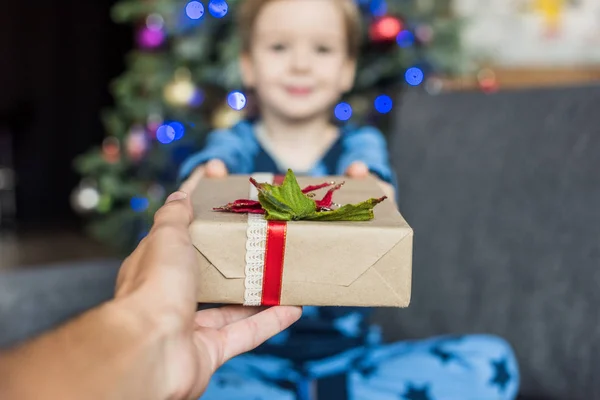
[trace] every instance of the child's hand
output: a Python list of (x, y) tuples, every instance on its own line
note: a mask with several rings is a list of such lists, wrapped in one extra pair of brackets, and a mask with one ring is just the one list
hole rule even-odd
[(222, 178), (228, 176), (228, 171), (226, 165), (222, 161), (217, 159), (213, 159), (195, 169), (194, 171), (185, 182), (181, 185), (180, 190), (188, 193), (192, 193), (200, 180), (205, 177), (210, 178)]
[(346, 171), (346, 175), (351, 178), (358, 179), (363, 179), (369, 176), (370, 173), (368, 168), (366, 164), (362, 162), (358, 161), (356, 161), (351, 164)]
[[(346, 171), (346, 175), (351, 178), (356, 179), (363, 179), (371, 175), (367, 165), (362, 162), (358, 161), (351, 164)], [(395, 190), (393, 186), (386, 182), (382, 181), (377, 177), (375, 177), (377, 181), (384, 193), (388, 198), (390, 200), (394, 202), (396, 198), (395, 194)]]
[(204, 169), (205, 167), (205, 172), (204, 176), (208, 178), (222, 178), (228, 176), (228, 171), (226, 166), (223, 161), (218, 159), (214, 159), (205, 164)]

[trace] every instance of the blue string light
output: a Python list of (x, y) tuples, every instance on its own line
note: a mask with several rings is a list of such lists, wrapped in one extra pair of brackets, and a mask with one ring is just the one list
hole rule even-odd
[(384, 16), (387, 12), (387, 5), (386, 0), (371, 0), (370, 6), (370, 10), (373, 15), (377, 17), (379, 17)]
[(411, 46), (414, 44), (415, 40), (413, 33), (407, 30), (402, 30), (397, 36), (396, 40), (398, 45), (403, 48), (406, 48)]
[(385, 95), (380, 95), (375, 99), (374, 104), (376, 110), (380, 113), (384, 114), (389, 113), (392, 109), (393, 105), (393, 101), (392, 100), (389, 96)]
[(142, 212), (146, 210), (149, 206), (149, 200), (143, 197), (139, 197), (135, 196), (137, 197), (132, 197), (130, 201), (130, 205), (131, 209), (135, 212)]
[(208, 9), (209, 7), (209, 12), (213, 17), (218, 18), (223, 18), (228, 12), (228, 5), (226, 1), (224, 0), (212, 0), (209, 2)]
[(175, 121), (173, 121), (168, 123), (168, 125), (172, 128), (174, 132), (173, 141), (181, 140), (180, 139), (184, 137), (185, 132), (185, 128), (183, 124), (179, 122)]
[(160, 126), (159, 127), (156, 132), (156, 137), (159, 142), (163, 144), (168, 144), (175, 141), (182, 139), (185, 133), (185, 128), (183, 124), (179, 122), (175, 121), (169, 121)]
[(156, 133), (156, 137), (159, 142), (163, 144), (168, 144), (174, 141), (176, 133), (174, 129), (168, 124), (163, 124), (157, 129)]
[(202, 18), (205, 12), (204, 7), (202, 3), (198, 1), (192, 1), (188, 2), (185, 9), (186, 11), (186, 15), (191, 19), (196, 20)]
[(424, 77), (424, 74), (422, 70), (416, 67), (408, 68), (405, 74), (405, 79), (408, 84), (412, 86), (416, 86), (420, 85), (423, 81)]
[(196, 89), (192, 98), (188, 104), (194, 107), (199, 107), (204, 101), (204, 94), (201, 90), (197, 89)]
[(335, 108), (334, 113), (336, 118), (337, 118), (341, 121), (346, 121), (350, 119), (352, 115), (352, 107), (347, 103), (343, 102), (338, 104)]
[(237, 111), (242, 110), (246, 105), (246, 98), (244, 94), (238, 91), (235, 91), (228, 94), (227, 101), (228, 105), (233, 109)]

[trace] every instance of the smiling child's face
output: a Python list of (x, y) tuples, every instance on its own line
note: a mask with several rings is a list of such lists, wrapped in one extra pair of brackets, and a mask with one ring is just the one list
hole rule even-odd
[(253, 31), (250, 53), (242, 56), (242, 71), (245, 84), (255, 89), (259, 99), (261, 110), (289, 120), (303, 120), (327, 115), (343, 93), (351, 88), (354, 80), (355, 62), (349, 57), (345, 22), (343, 14), (338, 4), (332, 0), (278, 0), (267, 3), (259, 13)]

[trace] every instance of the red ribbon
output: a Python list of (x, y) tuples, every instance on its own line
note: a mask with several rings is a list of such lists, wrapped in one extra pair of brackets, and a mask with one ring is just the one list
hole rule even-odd
[[(265, 249), (263, 276), (262, 297), (261, 301), (262, 305), (273, 306), (280, 304), (285, 251), (287, 228), (287, 223), (284, 221), (268, 221), (267, 226), (267, 233)], [(284, 176), (275, 176), (273, 183), (277, 185), (283, 183)]]

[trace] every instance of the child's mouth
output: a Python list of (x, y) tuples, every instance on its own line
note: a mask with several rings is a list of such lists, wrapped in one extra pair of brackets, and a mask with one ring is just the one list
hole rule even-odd
[(312, 91), (313, 90), (309, 87), (292, 86), (288, 86), (287, 88), (286, 86), (286, 91), (290, 94), (294, 96), (304, 96), (309, 95)]

